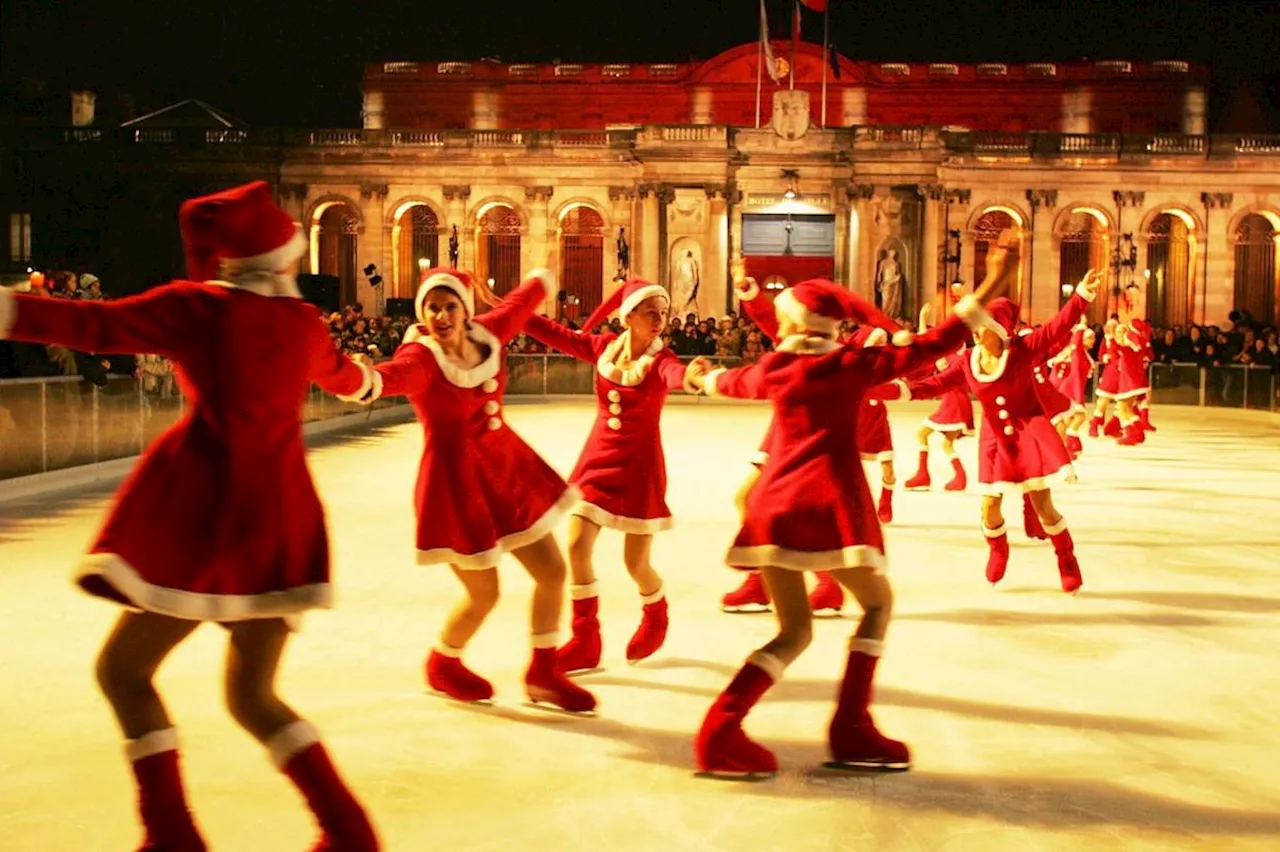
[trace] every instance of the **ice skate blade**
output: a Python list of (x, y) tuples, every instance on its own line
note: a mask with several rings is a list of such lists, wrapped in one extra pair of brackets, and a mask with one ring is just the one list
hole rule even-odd
[(931, 490), (931, 485), (922, 485), (920, 486), (910, 486), (904, 487), (904, 491), (915, 492), (926, 492)]
[(450, 695), (447, 693), (428, 687), (427, 694), (433, 697), (460, 704), (476, 706), (495, 706), (495, 702), (492, 696), (486, 699), (472, 700), (461, 699)]
[(776, 779), (778, 775), (777, 771), (766, 772), (732, 771), (722, 770), (702, 770), (694, 773), (695, 778), (706, 780), (757, 783)]
[(590, 668), (578, 669), (571, 671), (565, 671), (564, 675), (571, 678), (581, 676), (602, 673), (607, 670), (603, 667), (598, 665)]
[(732, 614), (759, 614), (772, 612), (772, 608), (768, 605), (752, 604), (726, 606), (722, 605), (721, 612)]
[(859, 773), (869, 773), (905, 772), (911, 768), (911, 762), (853, 761), (841, 761), (833, 760), (821, 764), (824, 769), (842, 772)]
[(598, 715), (597, 709), (585, 711), (575, 711), (566, 709), (549, 701), (541, 700), (529, 697), (525, 703), (526, 707), (548, 713), (572, 717), (583, 718), (592, 718)]

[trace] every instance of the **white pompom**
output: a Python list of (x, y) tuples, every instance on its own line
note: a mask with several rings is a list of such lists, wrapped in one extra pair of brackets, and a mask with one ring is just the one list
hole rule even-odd
[(917, 336), (907, 329), (902, 329), (893, 333), (892, 340), (893, 345), (899, 347), (903, 347), (913, 344)]

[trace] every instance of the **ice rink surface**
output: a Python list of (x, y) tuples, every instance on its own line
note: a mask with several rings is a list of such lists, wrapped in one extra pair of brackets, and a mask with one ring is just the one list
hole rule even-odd
[[(505, 598), (468, 651), (468, 662), (498, 688), (497, 706), (473, 709), (426, 694), (423, 657), (459, 590), (448, 569), (413, 564), (411, 492), (422, 437), (416, 423), (384, 427), (369, 435), (328, 440), (311, 459), (329, 514), (336, 559), (337, 609), (310, 615), (286, 656), (282, 685), (286, 697), (321, 729), (344, 774), (373, 814), (388, 851), (607, 850), (1026, 852), (1033, 850), (1280, 850), (1280, 431), (1268, 415), (1157, 407), (1158, 434), (1137, 449), (1088, 440), (1078, 483), (1054, 491), (1076, 541), (1086, 584), (1075, 599), (1059, 591), (1052, 547), (1024, 540), (1018, 506), (1009, 507), (1013, 553), (1009, 575), (997, 590), (986, 585), (976, 494), (944, 494), (945, 460), (934, 454), (934, 492), (897, 494), (895, 522), (886, 533), (898, 607), (880, 673), (875, 713), (884, 732), (910, 742), (917, 764), (905, 775), (834, 777), (823, 772), (826, 727), (854, 618), (820, 620), (813, 645), (748, 719), (747, 731), (777, 752), (784, 771), (777, 780), (748, 784), (694, 778), (691, 739), (706, 708), (747, 654), (772, 635), (772, 615), (722, 615), (718, 598), (739, 581), (721, 557), (736, 528), (732, 498), (766, 425), (765, 409), (740, 405), (669, 405), (664, 420), (674, 531), (659, 535), (653, 551), (672, 603), (667, 647), (639, 667), (625, 666), (622, 648), (638, 621), (640, 601), (621, 564), (621, 538), (606, 531), (597, 550), (607, 670), (581, 679), (602, 700), (599, 718), (567, 718), (523, 706), (530, 582), (512, 560), (502, 565)], [(92, 680), (93, 658), (117, 611), (70, 586), (69, 570), (92, 537), (110, 494), (98, 490), (0, 505), (0, 849), (16, 852), (119, 852), (135, 848), (140, 836), (117, 729)], [(273, 852), (309, 849), (316, 833), (298, 795), (223, 710), (220, 682), (225, 633), (208, 625), (181, 647), (159, 675), (160, 688), (179, 727), (190, 800), (213, 850)], [(511, 424), (564, 473), (570, 471), (593, 418), (590, 402), (510, 405)], [(900, 482), (915, 470), (915, 426), (930, 406), (913, 402), (893, 410)], [(974, 439), (959, 445), (975, 482)]]

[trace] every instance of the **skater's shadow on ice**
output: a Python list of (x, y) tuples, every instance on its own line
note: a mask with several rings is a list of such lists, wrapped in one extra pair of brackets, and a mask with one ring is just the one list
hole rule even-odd
[[(962, 775), (918, 771), (890, 776), (874, 774), (836, 774), (817, 768), (827, 758), (821, 736), (803, 740), (769, 738), (764, 744), (777, 753), (784, 772), (775, 780), (726, 788), (736, 794), (780, 798), (871, 798), (878, 807), (894, 808), (916, 820), (930, 813), (946, 813), (972, 818), (983, 817), (1010, 825), (1049, 828), (1070, 828), (1108, 825), (1157, 828), (1165, 831), (1214, 835), (1280, 833), (1280, 813), (1222, 809), (1147, 794), (1101, 780), (1036, 776)], [(466, 709), (513, 722), (540, 725), (559, 721), (559, 731), (616, 742), (630, 749), (622, 758), (665, 766), (693, 775), (692, 733), (632, 726), (604, 717), (585, 719), (547, 716), (500, 707), (475, 708)], [(1090, 717), (1072, 716), (1072, 727), (1091, 724)], [(823, 684), (823, 698), (829, 701), (831, 684)]]
[(1106, 592), (1090, 593), (1088, 597), (1101, 600), (1138, 603), (1194, 610), (1258, 614), (1280, 613), (1280, 599), (1217, 593), (1142, 591), (1138, 592)]
[[(1132, 625), (1163, 627), (1207, 627), (1222, 626), (1225, 622), (1196, 615), (1172, 613), (1063, 613), (1021, 612), (975, 609), (963, 609), (946, 612), (920, 613), (899, 613), (894, 617), (898, 620), (938, 622), (969, 625), (992, 626), (1032, 626), (1045, 625), (1062, 626), (1111, 625), (1115, 626)], [(1112, 599), (1107, 596), (1089, 593), (1089, 598)]]

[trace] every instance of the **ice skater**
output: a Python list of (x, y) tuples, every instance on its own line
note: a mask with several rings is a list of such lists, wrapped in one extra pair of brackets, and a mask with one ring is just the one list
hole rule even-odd
[(378, 849), (378, 839), (363, 809), (337, 774), (315, 727), (280, 699), (274, 683), (293, 619), (309, 609), (331, 606), (329, 552), (323, 511), (308, 470), (300, 423), (301, 404), (312, 381), (352, 401), (362, 398), (374, 384), (373, 372), (338, 353), (313, 307), (302, 301), (295, 279), (307, 241), (290, 217), (273, 204), (268, 184), (258, 182), (184, 203), (179, 216), (190, 278), (114, 302), (39, 299), (0, 292), (0, 337), (99, 353), (155, 353), (175, 363), (188, 408), (184, 417), (150, 445), (121, 489), (100, 534), (76, 573), (82, 590), (125, 607), (97, 660), (97, 679), (122, 729), (137, 788), (144, 852), (201, 852), (207, 848), (187, 805), (180, 768), (178, 733), (152, 681), (172, 650), (205, 622), (217, 622), (229, 632), (225, 698), (232, 718), (264, 746), (273, 762), (298, 788), (321, 826), (320, 852), (367, 852)]
[(1118, 438), (1122, 436), (1122, 427), (1119, 419), (1111, 409), (1116, 404), (1116, 397), (1120, 389), (1120, 353), (1115, 337), (1118, 320), (1110, 319), (1104, 324), (1104, 338), (1099, 353), (1099, 360), (1101, 367), (1094, 391), (1095, 399), (1094, 412), (1090, 422), (1089, 437), (1096, 438), (1101, 436)]
[(598, 586), (593, 561), (594, 548), (602, 527), (624, 533), (623, 561), (640, 594), (641, 620), (625, 651), (629, 664), (648, 658), (663, 646), (668, 628), (668, 605), (662, 580), (651, 564), (653, 535), (672, 526), (672, 515), (666, 503), (666, 468), (659, 422), (669, 390), (683, 388), (686, 367), (660, 339), (671, 303), (664, 287), (636, 279), (619, 288), (594, 311), (583, 327), (590, 329), (602, 324), (615, 310), (626, 329), (621, 333), (592, 334), (568, 329), (536, 314), (529, 318), (524, 330), (542, 343), (595, 367), (596, 419), (569, 481), (583, 493), (570, 515), (568, 543), (573, 617), (571, 639), (558, 653), (565, 673), (595, 670), (601, 662), (602, 642), (598, 610)]
[[(531, 613), (532, 657), (525, 674), (526, 692), (533, 703), (547, 703), (576, 714), (595, 710), (595, 697), (566, 678), (556, 656), (567, 568), (552, 531), (581, 496), (508, 426), (500, 413), (507, 379), (505, 347), (548, 296), (549, 271), (535, 271), (501, 301), (470, 275), (449, 267), (425, 270), (415, 301), (417, 324), (409, 328), (393, 360), (376, 366), (378, 380), (371, 397), (406, 395), (424, 429), (425, 440), (415, 492), (418, 564), (449, 564), (466, 594), (447, 620), (437, 646), (429, 653), (425, 668), (429, 688), (463, 702), (487, 702), (494, 696), (493, 684), (464, 665), (461, 655), (499, 599), (498, 564), (503, 553), (512, 553), (535, 581)], [(481, 316), (474, 312), (477, 297), (495, 307)]]
[[(918, 465), (916, 473), (904, 484), (904, 489), (910, 491), (930, 490), (932, 481), (928, 465), (930, 437), (935, 433), (941, 435), (943, 452), (952, 470), (952, 477), (944, 487), (946, 491), (963, 492), (968, 486), (967, 473), (954, 447), (955, 442), (974, 433), (974, 414), (972, 401), (966, 389), (959, 389), (943, 394), (934, 412), (924, 419), (917, 434), (918, 444)], [(959, 369), (959, 361), (966, 356), (965, 347), (960, 347), (957, 352), (938, 359), (934, 366), (938, 373)], [(929, 311), (927, 307), (921, 314), (920, 334), (927, 330)]]
[[(741, 727), (747, 714), (811, 641), (811, 615), (802, 572), (828, 569), (861, 603), (865, 613), (853, 637), (828, 739), (834, 766), (905, 770), (911, 763), (907, 745), (880, 734), (869, 713), (873, 679), (889, 620), (893, 596), (885, 574), (883, 539), (857, 447), (858, 410), (865, 391), (956, 349), (968, 334), (960, 319), (946, 321), (911, 345), (878, 347), (842, 346), (834, 340), (840, 321), (852, 318), (865, 322), (879, 311), (839, 285), (821, 281), (799, 283), (776, 299), (780, 339), (777, 349), (750, 367), (704, 373), (691, 367), (687, 379), (711, 394), (772, 400), (775, 414), (769, 457), (747, 500), (745, 520), (725, 560), (731, 565), (759, 567), (779, 620), (779, 634), (751, 656), (707, 713), (694, 744), (698, 770), (714, 775), (755, 776), (777, 773), (777, 759), (768, 749), (748, 738)], [(990, 274), (976, 296), (958, 306), (973, 317), (997, 283), (1005, 280), (1006, 259), (1017, 241), (1006, 234), (989, 257)]]

